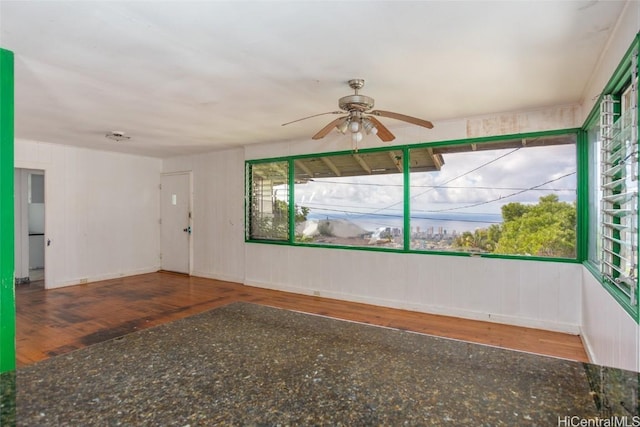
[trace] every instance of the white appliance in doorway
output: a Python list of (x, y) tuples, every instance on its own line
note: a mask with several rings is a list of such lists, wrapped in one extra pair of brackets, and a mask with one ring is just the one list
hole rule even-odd
[(191, 216), (192, 208), (192, 176), (191, 172), (162, 174), (161, 179), (161, 266), (163, 270), (187, 274), (191, 274), (191, 246), (192, 220)]

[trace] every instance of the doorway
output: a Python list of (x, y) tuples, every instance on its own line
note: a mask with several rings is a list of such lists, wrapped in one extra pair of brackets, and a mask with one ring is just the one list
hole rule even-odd
[(191, 216), (192, 194), (192, 176), (190, 171), (181, 173), (161, 174), (161, 270), (187, 274), (191, 274), (191, 246), (192, 220)]
[(15, 279), (16, 285), (28, 285), (32, 287), (45, 287), (45, 175), (44, 170), (40, 170), (16, 168), (14, 172), (14, 190), (15, 200), (14, 207), (15, 229)]

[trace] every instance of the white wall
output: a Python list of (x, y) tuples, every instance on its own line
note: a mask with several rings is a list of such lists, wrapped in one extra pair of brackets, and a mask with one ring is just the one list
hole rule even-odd
[(164, 160), (163, 173), (193, 171), (193, 183), (192, 244), (193, 252), (192, 257), (193, 275), (243, 283), (244, 279), (245, 258), (244, 249), (244, 153), (243, 148), (194, 156), (178, 157)]
[(261, 244), (246, 244), (246, 284), (299, 293), (432, 313), (573, 333), (579, 333), (579, 320), (581, 266), (577, 264), (480, 258), (438, 255), (409, 254), (350, 250), (296, 247)]
[(640, 327), (601, 285), (587, 269), (583, 267), (582, 316), (582, 338), (591, 361), (598, 364), (636, 371), (640, 372)]
[[(638, 371), (640, 371), (640, 327), (599, 283), (585, 267), (583, 272), (582, 337), (592, 361), (599, 364)], [(599, 95), (603, 90), (640, 29), (640, 4), (636, 1), (629, 1), (601, 58), (598, 67), (593, 74), (585, 94), (585, 99), (582, 110), (584, 122)]]
[(46, 240), (51, 240), (51, 245), (45, 248), (45, 286), (51, 288), (159, 270), (159, 190), (161, 163), (160, 159), (128, 155), (17, 139), (15, 146), (15, 166), (19, 168), (41, 169), (45, 171)]

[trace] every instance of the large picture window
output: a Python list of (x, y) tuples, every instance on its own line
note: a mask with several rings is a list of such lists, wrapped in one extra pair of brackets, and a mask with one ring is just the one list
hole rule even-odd
[(411, 250), (461, 251), (476, 253), (564, 258), (576, 258), (576, 135), (571, 134), (523, 138), (478, 144), (466, 144), (429, 148), (410, 149), (411, 165), (420, 165), (414, 159), (430, 158), (433, 165), (432, 172), (412, 167), (410, 176)]
[(253, 161), (247, 163), (248, 241), (281, 241), (296, 245), (336, 246), (399, 251), (469, 253), (493, 256), (513, 256), (535, 258), (576, 259), (577, 249), (576, 232), (577, 224), (576, 201), (577, 188), (576, 132), (549, 132), (537, 134), (469, 141), (458, 141), (447, 144), (422, 144), (389, 148), (300, 156), (278, 161)]

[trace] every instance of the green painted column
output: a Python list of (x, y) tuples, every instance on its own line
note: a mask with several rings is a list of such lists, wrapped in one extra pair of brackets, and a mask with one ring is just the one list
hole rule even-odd
[(16, 370), (15, 349), (15, 290), (14, 267), (14, 58), (12, 52), (0, 48), (0, 373)]

